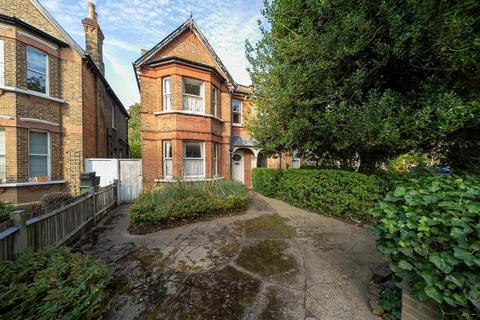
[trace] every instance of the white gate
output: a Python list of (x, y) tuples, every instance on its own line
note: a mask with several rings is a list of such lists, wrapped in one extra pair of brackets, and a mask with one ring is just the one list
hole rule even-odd
[(110, 184), (116, 179), (118, 182), (118, 198), (120, 203), (133, 202), (142, 191), (142, 163), (140, 159), (117, 159), (89, 158), (85, 160), (85, 172), (96, 172), (96, 176), (100, 176), (100, 186), (106, 186)]

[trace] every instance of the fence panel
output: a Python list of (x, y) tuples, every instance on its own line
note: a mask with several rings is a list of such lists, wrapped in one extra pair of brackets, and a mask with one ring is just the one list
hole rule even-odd
[(28, 247), (35, 250), (39, 250), (54, 245), (61, 245), (73, 237), (87, 225), (90, 221), (96, 222), (96, 217), (111, 208), (117, 204), (117, 185), (114, 183), (81, 197), (73, 202), (59, 209), (37, 216), (33, 216), (29, 214), (17, 214), (18, 219), (13, 222), (12, 220), (2, 223), (0, 231), (0, 260), (11, 259), (15, 257)]

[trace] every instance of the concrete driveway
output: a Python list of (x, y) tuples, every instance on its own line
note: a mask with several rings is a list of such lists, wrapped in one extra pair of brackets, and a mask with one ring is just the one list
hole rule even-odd
[(187, 225), (146, 235), (130, 235), (127, 230), (128, 224), (128, 206), (124, 205), (112, 212), (94, 229), (75, 244), (73, 249), (92, 253), (93, 257), (103, 260), (113, 274), (112, 303), (107, 319), (312, 319), (322, 320), (335, 319), (361, 320), (378, 319), (369, 309), (367, 295), (368, 284), (374, 272), (383, 268), (386, 262), (375, 249), (373, 238), (366, 228), (359, 227), (290, 206), (280, 201), (253, 194), (252, 205), (246, 214)]

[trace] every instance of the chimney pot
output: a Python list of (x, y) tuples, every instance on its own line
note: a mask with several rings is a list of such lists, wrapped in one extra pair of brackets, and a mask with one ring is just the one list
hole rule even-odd
[(88, 2), (88, 18), (92, 19), (96, 21), (97, 19), (97, 15), (95, 11), (95, 4), (91, 2)]

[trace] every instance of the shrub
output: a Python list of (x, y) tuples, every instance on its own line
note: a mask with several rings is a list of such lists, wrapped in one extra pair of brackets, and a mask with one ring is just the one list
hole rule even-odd
[(261, 194), (268, 197), (273, 197), (277, 194), (278, 190), (278, 184), (283, 171), (279, 170), (263, 168), (254, 168), (252, 174), (252, 185), (255, 190)]
[(130, 219), (134, 226), (140, 229), (145, 229), (175, 225), (208, 217), (223, 214), (232, 214), (247, 207), (249, 200), (248, 190), (242, 184), (232, 181), (217, 181), (215, 182), (177, 182), (169, 185), (164, 188), (153, 189), (142, 194), (137, 200), (130, 210)]
[(455, 177), (435, 176), (414, 179), (400, 185), (393, 192), (389, 192), (383, 201), (378, 202), (372, 212), (373, 216), (380, 221), (374, 228), (377, 235), (377, 248), (391, 259), (392, 270), (399, 276), (413, 284), (413, 293), (421, 300), (432, 299), (444, 305), (443, 309), (458, 319), (480, 319), (480, 180), (471, 177), (463, 178)]
[(75, 199), (72, 195), (66, 192), (51, 192), (51, 193), (44, 195), (41, 200), (42, 208), (43, 208), (48, 211), (53, 210), (55, 210), (64, 206), (74, 201)]
[[(354, 172), (335, 170), (296, 169), (288, 170), (264, 169), (254, 169), (254, 176), (257, 180), (256, 185), (254, 182), (254, 189), (267, 196), (274, 196), (295, 206), (306, 208), (325, 214), (354, 220), (365, 221), (369, 220), (369, 212), (375, 200), (379, 199), (380, 195), (380, 186), (376, 177)], [(261, 170), (261, 174), (258, 174), (258, 170)], [(260, 190), (256, 188), (260, 186)], [(267, 170), (271, 171), (266, 173)]]
[(0, 203), (0, 223), (10, 219), (10, 213), (12, 210), (12, 208), (6, 204), (1, 202)]
[(5, 319), (100, 319), (105, 309), (105, 304), (107, 297), (105, 289), (109, 281), (110, 277), (105, 266), (92, 260), (89, 256), (78, 253), (71, 253), (66, 247), (60, 247), (38, 252), (27, 251), (23, 253), (14, 261), (0, 261), (0, 318)]

